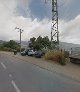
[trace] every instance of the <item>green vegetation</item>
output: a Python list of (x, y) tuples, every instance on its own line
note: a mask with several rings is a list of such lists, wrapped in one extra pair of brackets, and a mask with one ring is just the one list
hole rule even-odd
[[(38, 38), (32, 37), (34, 38), (30, 38), (30, 40), (29, 47), (35, 50), (42, 50), (43, 53), (46, 53), (44, 57), (45, 57), (46, 60), (51, 60), (55, 62), (62, 64), (60, 65), (65, 65), (66, 63), (66, 58), (70, 57), (69, 56), (69, 52), (60, 50), (56, 50), (54, 46), (52, 50), (51, 47), (51, 42), (48, 37), (48, 36), (43, 37), (39, 36)], [(16, 42), (12, 40), (8, 41), (10, 42), (4, 42), (1, 44), (0, 45), (0, 50), (5, 51), (10, 51), (17, 50), (19, 53), (20, 49), (20, 45)], [(22, 51), (24, 50), (23, 48)]]
[(20, 45), (16, 42), (12, 40), (8, 41), (10, 42), (4, 42), (4, 43), (0, 45), (0, 50), (5, 51), (13, 51), (15, 48), (15, 50), (19, 50), (20, 49)]
[[(45, 52), (46, 53), (44, 57), (45, 57), (46, 60), (51, 60), (58, 63), (62, 65), (65, 65), (66, 63), (66, 58), (70, 57), (69, 56), (69, 52), (60, 50), (57, 50), (55, 46), (54, 48), (54, 41), (53, 44), (53, 48), (51, 48), (51, 42), (48, 37), (48, 36), (42, 38), (40, 35), (38, 38), (32, 37), (34, 38), (30, 38), (30, 42), (31, 42), (29, 45), (29, 47), (34, 49), (35, 50), (41, 50)], [(46, 52), (43, 50), (46, 49)], [(57, 43), (56, 42), (56, 44), (57, 44)]]
[(69, 58), (69, 52), (68, 51), (64, 51), (65, 58)]
[(34, 49), (35, 50), (41, 50), (45, 48), (45, 49), (49, 49), (50, 47), (51, 42), (49, 40), (48, 36), (42, 38), (40, 35), (38, 38), (32, 37), (34, 38), (30, 38), (30, 42), (31, 42), (29, 45), (29, 47)]

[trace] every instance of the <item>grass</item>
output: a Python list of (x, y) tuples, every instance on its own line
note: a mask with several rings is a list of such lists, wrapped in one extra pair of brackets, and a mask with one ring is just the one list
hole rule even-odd
[(48, 51), (45, 55), (45, 59), (47, 60), (51, 60), (56, 62), (62, 65), (66, 65), (66, 60), (65, 53), (62, 51), (56, 51), (50, 50), (52, 51)]

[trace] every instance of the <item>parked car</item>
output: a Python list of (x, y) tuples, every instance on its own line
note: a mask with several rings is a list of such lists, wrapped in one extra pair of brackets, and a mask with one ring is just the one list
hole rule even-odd
[(35, 51), (35, 52), (34, 56), (38, 58), (42, 58), (40, 57), (43, 56), (43, 52), (41, 51)]
[(28, 56), (33, 56), (35, 53), (35, 51), (33, 50), (29, 50), (28, 52)]
[(22, 52), (21, 53), (22, 56), (28, 55), (28, 51), (31, 49), (27, 49)]

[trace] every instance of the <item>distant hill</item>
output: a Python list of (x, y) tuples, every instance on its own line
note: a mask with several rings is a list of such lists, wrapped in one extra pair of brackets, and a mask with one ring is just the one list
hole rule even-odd
[[(80, 44), (76, 44), (64, 42), (60, 42), (60, 48), (63, 49), (67, 50), (71, 50), (71, 48), (80, 47)], [(29, 43), (28, 41), (22, 41), (22, 47), (27, 47)], [(19, 42), (19, 41), (18, 40), (18, 42)]]
[(0, 44), (3, 44), (5, 41), (0, 40)]
[[(29, 41), (21, 41), (21, 46), (23, 48), (27, 48), (29, 43), (27, 42)], [(16, 40), (17, 43), (20, 43), (20, 41), (18, 41)]]
[(60, 42), (60, 48), (67, 50), (71, 50), (71, 48), (80, 47), (80, 44), (76, 44), (63, 42)]
[[(71, 50), (71, 48), (80, 47), (80, 44), (76, 44), (64, 42), (60, 42), (59, 45), (60, 43), (60, 49)], [(23, 48), (27, 48), (29, 43), (28, 41), (22, 41), (22, 46)], [(0, 40), (0, 44), (4, 43), (5, 41)], [(17, 43), (19, 43), (21, 42), (16, 40)]]

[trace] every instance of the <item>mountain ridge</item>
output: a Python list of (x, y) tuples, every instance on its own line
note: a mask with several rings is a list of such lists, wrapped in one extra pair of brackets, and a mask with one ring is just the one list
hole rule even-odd
[[(73, 48), (80, 47), (80, 44), (69, 43), (65, 42), (60, 42), (59, 45), (60, 49), (71, 50), (71, 48)], [(28, 46), (29, 42), (30, 41), (22, 41), (22, 47), (26, 47), (25, 48)], [(0, 40), (0, 44), (2, 44), (7, 41)], [(21, 43), (17, 40), (14, 40), (18, 43)]]

